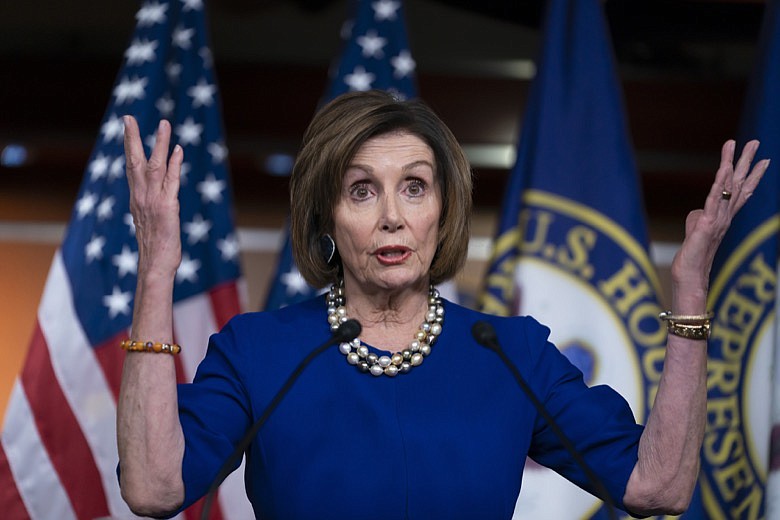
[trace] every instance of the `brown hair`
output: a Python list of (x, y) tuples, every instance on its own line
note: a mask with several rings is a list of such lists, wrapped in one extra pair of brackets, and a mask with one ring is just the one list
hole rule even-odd
[(347, 93), (331, 101), (316, 114), (304, 135), (302, 147), (297, 157), (290, 180), (291, 212), (291, 240), (293, 256), (301, 274), (311, 286), (322, 287), (337, 281), (340, 266), (326, 264), (319, 247), (320, 238), (333, 230), (333, 212), (342, 188), (342, 178), (357, 151), (371, 137), (402, 130), (418, 137), (431, 148), (434, 154), (437, 178), (442, 190), (442, 213), (440, 218), (437, 250), (430, 268), (431, 283), (436, 284), (453, 277), (465, 262), (469, 238), (472, 198), (472, 175), (469, 163), (453, 134), (426, 104), (419, 100), (402, 101), (383, 91)]

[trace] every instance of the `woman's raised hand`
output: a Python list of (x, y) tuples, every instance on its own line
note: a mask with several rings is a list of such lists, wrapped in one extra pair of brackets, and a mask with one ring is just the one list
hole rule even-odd
[(710, 270), (716, 252), (735, 215), (744, 205), (753, 193), (770, 164), (769, 159), (760, 160), (750, 169), (760, 143), (755, 140), (747, 142), (738, 160), (734, 162), (736, 141), (729, 140), (722, 147), (720, 165), (703, 208), (691, 212), (686, 219), (685, 239), (672, 264), (672, 276), (676, 284), (684, 286), (690, 284), (694, 287), (707, 287)]
[(160, 276), (172, 279), (181, 261), (181, 244), (178, 194), (183, 156), (183, 151), (180, 145), (175, 146), (169, 159), (167, 158), (171, 134), (170, 122), (160, 121), (157, 131), (155, 145), (148, 160), (145, 154), (137, 122), (133, 116), (124, 116), (124, 141), (127, 175), (130, 191), (130, 210), (134, 220), (139, 251), (139, 279), (143, 276)]

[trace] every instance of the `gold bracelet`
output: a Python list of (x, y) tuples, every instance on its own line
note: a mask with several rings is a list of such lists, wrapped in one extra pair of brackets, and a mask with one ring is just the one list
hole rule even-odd
[(706, 340), (709, 336), (711, 325), (711, 320), (714, 315), (711, 311), (701, 315), (674, 315), (669, 311), (665, 311), (659, 314), (659, 318), (667, 323), (667, 331), (671, 334), (689, 339), (698, 340)]
[(137, 341), (128, 339), (121, 341), (120, 346), (123, 350), (130, 352), (142, 352), (165, 353), (173, 355), (179, 354), (182, 348), (177, 344), (173, 344), (148, 341)]

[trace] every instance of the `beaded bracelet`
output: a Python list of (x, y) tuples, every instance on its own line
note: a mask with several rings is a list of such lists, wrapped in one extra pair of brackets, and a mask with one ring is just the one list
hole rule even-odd
[(181, 348), (178, 344), (174, 344), (146, 341), (128, 340), (121, 341), (120, 346), (123, 350), (130, 352), (142, 352), (165, 353), (175, 355), (180, 353)]
[(659, 318), (667, 323), (667, 332), (677, 336), (695, 340), (706, 340), (709, 336), (711, 325), (711, 320), (714, 315), (711, 311), (701, 315), (674, 315), (669, 311), (665, 311), (659, 314)]

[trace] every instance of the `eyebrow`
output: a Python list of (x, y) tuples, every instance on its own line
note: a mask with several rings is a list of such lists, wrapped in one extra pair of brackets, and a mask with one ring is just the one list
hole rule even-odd
[[(428, 166), (435, 173), (435, 167), (430, 161), (426, 160), (417, 160), (403, 166), (403, 171), (408, 171), (413, 169), (419, 166)], [(352, 163), (347, 166), (347, 169), (354, 168), (360, 169), (365, 171), (368, 173), (373, 173), (374, 169), (370, 166), (359, 163)]]

